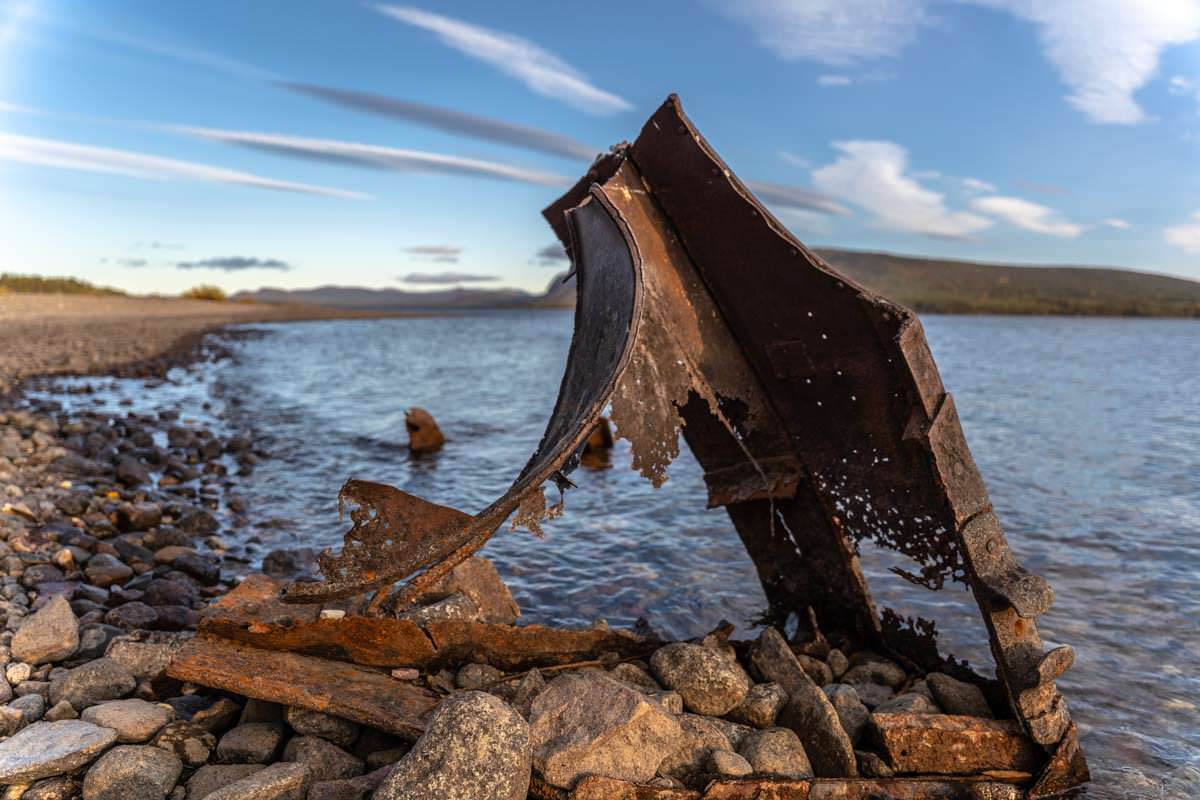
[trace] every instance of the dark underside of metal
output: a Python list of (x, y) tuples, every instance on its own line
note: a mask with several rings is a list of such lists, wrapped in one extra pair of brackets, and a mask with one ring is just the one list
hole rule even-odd
[[(598, 416), (610, 403), (617, 435), (631, 441), (634, 467), (659, 485), (682, 437), (704, 469), (710, 507), (723, 506), (757, 567), (776, 625), (791, 619), (889, 652), (922, 669), (953, 673), (1005, 698), (1014, 720), (1060, 770), (1047, 784), (1062, 790), (1086, 780), (1086, 771), (1056, 679), (1073, 663), (1069, 646), (1045, 652), (1035, 622), (1054, 599), (1048, 583), (1023, 569), (1010, 551), (916, 315), (843, 277), (804, 247), (752, 195), (703, 139), (672, 95), (651, 117), (636, 140), (600, 157), (582, 179), (544, 213), (571, 256), (579, 283), (575, 330), (558, 400), (537, 450), (506, 495), (473, 517), (377, 484), (350, 482), (342, 494), (360, 505), (343, 553), (322, 555), (323, 582), (292, 584), (283, 599), (303, 604), (375, 590), (378, 608), (392, 584), (420, 572), (392, 602), (402, 603), (478, 548), (510, 517), (537, 532), (539, 521), (559, 508), (547, 509), (542, 484), (552, 480), (561, 491)], [(912, 564), (901, 576), (928, 591), (959, 581), (970, 589), (983, 613), (998, 679), (991, 682), (938, 653), (932, 621), (902, 619), (889, 609), (877, 612), (859, 564), (859, 547), (866, 542), (901, 554)]]

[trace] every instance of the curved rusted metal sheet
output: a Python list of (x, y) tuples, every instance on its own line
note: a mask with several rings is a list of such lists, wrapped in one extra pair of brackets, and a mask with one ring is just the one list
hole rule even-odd
[(709, 505), (725, 507), (757, 567), (775, 620), (815, 618), (820, 627), (884, 647), (927, 669), (956, 670), (938, 653), (928, 621), (904, 622), (888, 609), (878, 614), (859, 565), (858, 546), (868, 541), (911, 558), (909, 581), (936, 591), (952, 580), (970, 587), (986, 622), (998, 678), (1015, 717), (1035, 742), (1050, 748), (1061, 740), (1071, 720), (1054, 682), (1073, 662), (1069, 646), (1046, 652), (1034, 621), (1053, 601), (1049, 584), (1022, 568), (1010, 551), (964, 437), (952, 397), (945, 390), (916, 315), (840, 275), (796, 240), (744, 186), (704, 140), (672, 96), (649, 120), (636, 140), (600, 158), (575, 186), (544, 212), (570, 254), (579, 282), (574, 337), (556, 405), (540, 445), (507, 494), (473, 517), (376, 485), (347, 485), (348, 496), (366, 505), (341, 554), (321, 556), (324, 583), (293, 584), (285, 599), (302, 602), (383, 588), (420, 570), (401, 600), (482, 545), (509, 516), (534, 528), (547, 512), (541, 484), (552, 479), (562, 487), (594, 422), (611, 401), (616, 434), (631, 441), (634, 466), (656, 485), (664, 480), (681, 434), (704, 469)]

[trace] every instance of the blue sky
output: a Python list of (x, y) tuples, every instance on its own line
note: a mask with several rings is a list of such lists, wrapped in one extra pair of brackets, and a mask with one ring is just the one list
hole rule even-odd
[(587, 168), (588, 155), (636, 134), (644, 120), (671, 91), (735, 171), (809, 244), (1003, 262), (1113, 265), (1200, 279), (1200, 0), (847, 0), (625, 3), (587, 4), (470, 2), (414, 5), (341, 0), (216, 2), (0, 0), (0, 270), (72, 275), (134, 291), (174, 292), (203, 281), (234, 289), (333, 283), (418, 289), (453, 284), (541, 289), (562, 266), (538, 211)]

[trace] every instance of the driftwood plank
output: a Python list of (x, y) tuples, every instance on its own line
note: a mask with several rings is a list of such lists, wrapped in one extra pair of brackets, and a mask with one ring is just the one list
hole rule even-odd
[(412, 740), (422, 733), (429, 715), (438, 704), (438, 696), (428, 690), (397, 680), (382, 672), (342, 662), (291, 653), (260, 649), (243, 644), (205, 636), (197, 636), (182, 647), (167, 668), (167, 674), (174, 678), (262, 700), (333, 714)]

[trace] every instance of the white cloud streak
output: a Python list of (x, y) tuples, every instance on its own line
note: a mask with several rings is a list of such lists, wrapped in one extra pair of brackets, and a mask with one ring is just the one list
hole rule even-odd
[(1175, 226), (1164, 228), (1164, 238), (1170, 244), (1191, 253), (1200, 253), (1200, 210), (1191, 215), (1192, 221)]
[(1131, 227), (1131, 223), (1121, 218), (1107, 218), (1101, 221), (1103, 225), (1111, 228), (1120, 229), (1128, 229)]
[(841, 87), (850, 85), (854, 82), (849, 76), (838, 74), (822, 74), (816, 79), (816, 83), (820, 86), (825, 87)]
[(1016, 197), (995, 195), (973, 199), (970, 204), (974, 209), (1002, 219), (1019, 228), (1040, 234), (1064, 238), (1074, 238), (1081, 234), (1086, 227), (1062, 219), (1056, 211), (1048, 207)]
[(996, 186), (986, 181), (969, 177), (961, 178), (962, 185), (966, 190), (976, 192), (994, 193), (998, 190)]
[(570, 184), (570, 180), (564, 176), (502, 163), (435, 153), (344, 141), (184, 126), (174, 126), (170, 130), (198, 137), (280, 155), (396, 171), (479, 176), (515, 182), (558, 187)]
[(819, 191), (866, 209), (874, 215), (873, 225), (884, 229), (950, 239), (963, 239), (992, 225), (989, 219), (968, 212), (952, 210), (946, 207), (944, 195), (921, 185), (908, 168), (907, 152), (900, 145), (886, 141), (853, 140), (833, 142), (833, 146), (840, 154), (835, 162), (813, 171), (813, 184)]
[(340, 198), (357, 199), (367, 196), (360, 193), (314, 185), (274, 179), (226, 168), (135, 152), (0, 132), (0, 160), (86, 172), (116, 174), (149, 179), (173, 179), (237, 185), (255, 188)]
[(409, 6), (385, 5), (374, 6), (381, 13), (399, 21), (434, 33), (443, 44), (519, 80), (536, 93), (559, 100), (587, 113), (606, 114), (632, 109), (633, 105), (623, 98), (594, 86), (586, 77), (557, 56), (527, 39)]
[(1200, 0), (997, 0), (968, 0), (981, 5), (1007, 11), (1036, 25), (1045, 55), (1071, 90), (1067, 102), (1097, 124), (1139, 124), (1148, 118), (1133, 95), (1155, 76), (1163, 49), (1200, 39)]

